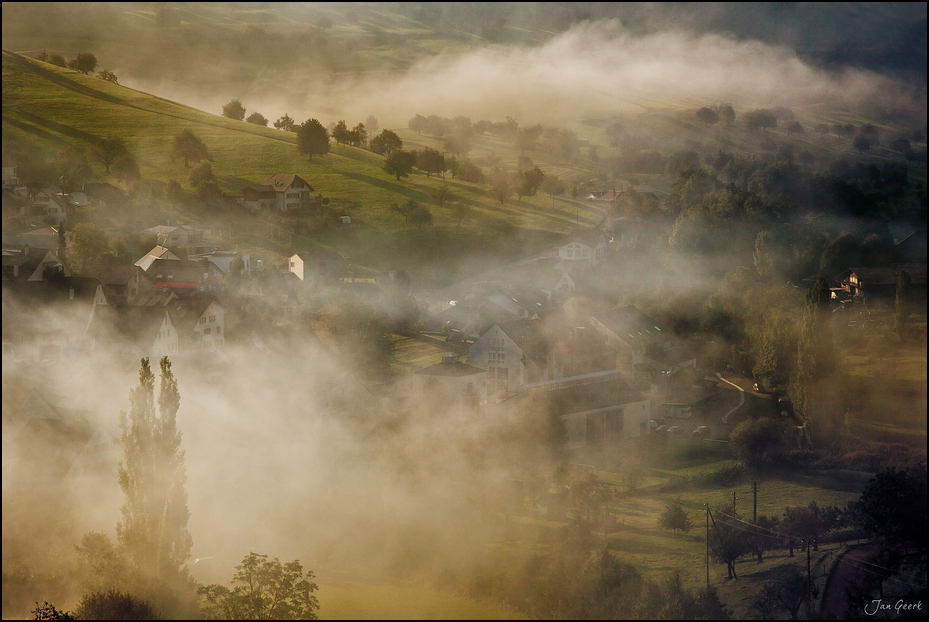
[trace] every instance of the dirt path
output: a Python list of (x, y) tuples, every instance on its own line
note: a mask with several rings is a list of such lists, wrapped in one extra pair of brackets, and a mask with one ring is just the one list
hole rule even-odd
[(829, 576), (825, 585), (821, 606), (819, 618), (823, 620), (833, 620), (845, 618), (846, 600), (845, 590), (847, 583), (854, 579), (858, 571), (858, 567), (864, 566), (863, 562), (867, 561), (870, 555), (877, 551), (877, 546), (873, 544), (867, 544), (852, 549), (841, 555)]

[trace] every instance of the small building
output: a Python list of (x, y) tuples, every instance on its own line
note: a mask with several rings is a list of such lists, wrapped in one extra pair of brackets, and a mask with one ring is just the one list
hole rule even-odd
[(215, 292), (221, 290), (225, 284), (225, 276), (221, 269), (209, 261), (174, 260), (161, 258), (154, 260), (146, 272), (149, 277), (154, 281), (154, 288), (163, 288), (175, 291), (179, 294), (201, 292)]
[(852, 268), (847, 278), (842, 284), (843, 288), (849, 293), (854, 301), (864, 304), (892, 304), (895, 299), (900, 273), (904, 271), (908, 273), (911, 279), (910, 298), (913, 302), (925, 303), (927, 295), (927, 268), (924, 264), (877, 268)]
[(631, 379), (635, 375), (635, 366), (645, 363), (648, 355), (672, 349), (670, 335), (659, 327), (656, 322), (632, 305), (629, 305), (593, 315), (590, 319), (591, 326), (601, 333), (606, 342), (616, 353), (616, 369)]
[(609, 242), (609, 238), (603, 230), (594, 230), (575, 234), (566, 242), (559, 247), (559, 257), (564, 261), (565, 265), (582, 263), (592, 266), (598, 265), (606, 258)]
[(122, 304), (135, 305), (141, 300), (147, 298), (150, 289), (156, 284), (139, 265), (100, 266), (90, 266), (86, 271), (88, 276), (95, 278), (102, 284), (104, 294), (109, 305), (118, 305)]
[(651, 401), (645, 396), (613, 378), (606, 381), (532, 395), (529, 399), (537, 399), (541, 410), (559, 418), (564, 424), (567, 435), (566, 449), (577, 449), (590, 446), (614, 444), (644, 436), (649, 433), (649, 420), (651, 416)]
[(293, 273), (307, 286), (338, 285), (340, 277), (347, 271), (347, 260), (342, 253), (330, 251), (314, 253), (298, 253), (291, 256), (289, 260), (289, 272)]
[(197, 350), (215, 351), (224, 347), (226, 338), (224, 318), (226, 309), (213, 299), (198, 297), (181, 301), (173, 301), (167, 307), (173, 325), (178, 332), (179, 347), (182, 352)]
[(202, 254), (216, 250), (204, 238), (205, 230), (189, 225), (181, 225), (177, 226), (157, 226), (144, 229), (143, 233), (156, 236), (158, 245), (165, 247), (182, 248), (190, 255)]
[(49, 225), (59, 226), (67, 221), (68, 215), (68, 203), (66, 198), (58, 187), (47, 187), (36, 192), (32, 197), (32, 206), (30, 210), (30, 215)]
[(548, 345), (542, 332), (542, 323), (538, 320), (515, 320), (494, 325), (476, 340), (467, 351), (470, 363), (487, 371), (488, 396), (499, 397), (519, 392), (524, 385), (538, 382), (551, 378), (548, 368)]
[(180, 260), (180, 258), (178, 257), (167, 248), (157, 244), (134, 264), (139, 267), (144, 271), (147, 271), (151, 266), (155, 260), (161, 259), (172, 260)]
[(265, 180), (264, 184), (246, 187), (243, 191), (243, 204), (250, 209), (257, 210), (264, 208), (272, 208), (278, 211), (286, 211), (306, 206), (310, 203), (314, 189), (303, 179), (295, 174), (279, 173)]
[(70, 276), (69, 272), (60, 260), (55, 252), (39, 248), (30, 248), (27, 244), (18, 249), (4, 249), (2, 253), (2, 279), (7, 280), (42, 281), (61, 276)]

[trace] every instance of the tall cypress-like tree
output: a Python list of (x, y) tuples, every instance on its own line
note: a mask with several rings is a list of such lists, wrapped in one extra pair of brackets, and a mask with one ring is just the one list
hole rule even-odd
[(148, 359), (142, 359), (138, 387), (130, 391), (130, 413), (120, 412), (121, 439), (124, 447), (124, 459), (118, 466), (119, 484), (127, 499), (121, 509), (122, 519), (117, 526), (117, 538), (133, 566), (145, 575), (171, 583), (185, 573), (184, 564), (189, 559), (192, 540), (187, 528), (189, 516), (185, 486), (186, 476), (184, 453), (180, 448), (181, 436), (176, 427), (176, 414), (181, 401), (169, 358), (163, 357), (160, 362), (161, 376), (157, 415), (155, 411), (154, 378)]
[(831, 332), (828, 327), (830, 292), (827, 281), (821, 275), (807, 292), (803, 320), (801, 326), (796, 367), (795, 367), (791, 393), (795, 411), (802, 423), (805, 441), (811, 445), (814, 425), (822, 422), (817, 420), (822, 405), (819, 394), (826, 381), (834, 372), (834, 356)]

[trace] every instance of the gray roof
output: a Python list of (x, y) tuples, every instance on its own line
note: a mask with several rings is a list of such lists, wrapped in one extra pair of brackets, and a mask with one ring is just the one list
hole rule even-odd
[(414, 372), (419, 375), (423, 375), (453, 377), (464, 377), (484, 373), (484, 369), (466, 363), (458, 362), (447, 362), (444, 361)]
[(657, 325), (655, 321), (632, 305), (631, 305), (592, 315), (596, 320), (619, 338), (631, 345), (650, 345), (660, 340), (664, 341), (668, 337)]

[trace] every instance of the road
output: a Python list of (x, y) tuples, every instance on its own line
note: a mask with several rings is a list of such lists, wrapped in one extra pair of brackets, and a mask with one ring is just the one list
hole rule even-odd
[(722, 420), (723, 423), (728, 424), (728, 417), (742, 406), (745, 402), (745, 394), (744, 389), (722, 377), (720, 373), (716, 373), (717, 377), (724, 382), (736, 388), (739, 392), (739, 404), (733, 408), (723, 415)]
[(846, 612), (846, 587), (852, 584), (858, 574), (865, 568), (871, 554), (878, 550), (877, 546), (868, 544), (861, 547), (852, 549), (843, 554), (835, 565), (827, 580), (824, 589), (820, 612), (820, 619), (825, 620), (843, 619)]

